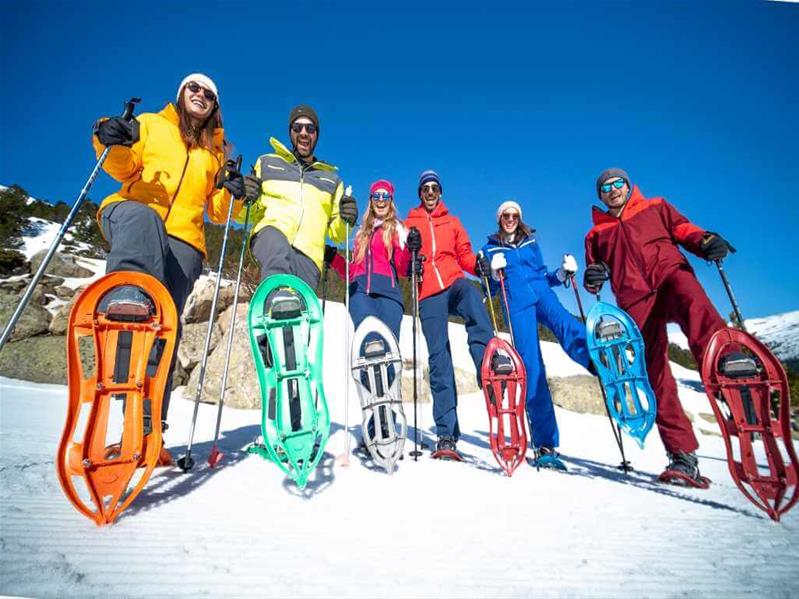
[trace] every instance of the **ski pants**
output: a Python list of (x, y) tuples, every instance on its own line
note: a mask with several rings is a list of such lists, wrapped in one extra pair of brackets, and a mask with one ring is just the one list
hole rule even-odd
[(694, 452), (699, 446), (690, 422), (683, 410), (678, 396), (677, 387), (668, 363), (668, 340), (666, 326), (668, 322), (676, 322), (687, 337), (690, 349), (700, 368), (706, 348), (713, 334), (727, 325), (714, 307), (690, 267), (680, 267), (667, 277), (655, 293), (625, 309), (640, 327), (645, 346), (645, 355), (649, 380), (657, 400), (657, 414), (656, 423), (665, 448), (670, 452)]
[(251, 250), (261, 266), (261, 281), (274, 274), (290, 274), (298, 277), (309, 285), (312, 289), (316, 290), (320, 277), (320, 271), (312, 259), (290, 245), (285, 235), (275, 227), (267, 226), (260, 230), (251, 240)]
[(420, 317), (422, 330), (426, 340), (429, 355), (430, 385), (433, 397), (433, 412), (437, 436), (450, 436), (458, 440), (460, 433), (457, 416), (457, 394), (448, 334), (448, 318), (451, 314), (464, 318), (470, 353), (476, 369), (479, 383), (482, 360), (486, 345), (493, 336), (493, 331), (479, 291), (464, 278), (460, 278), (444, 291), (420, 301)]
[(588, 369), (590, 361), (586, 340), (585, 326), (562, 306), (554, 292), (545, 284), (535, 289), (538, 300), (535, 304), (511, 313), (515, 345), (524, 363), (527, 377), (526, 410), (531, 433), (533, 448), (545, 447), (554, 448), (559, 446), (559, 433), (553, 404), (546, 378), (545, 367), (542, 356), (538, 331), (538, 323), (542, 324), (551, 330), (564, 350), (572, 360)]
[(358, 291), (350, 295), (349, 309), (355, 330), (367, 316), (375, 316), (384, 323), (391, 331), (399, 342), (401, 324), (403, 313), (403, 305), (395, 299), (383, 296), (365, 293)]
[[(155, 211), (142, 203), (132, 200), (125, 200), (108, 205), (101, 213), (102, 232), (111, 247), (107, 257), (106, 272), (133, 271), (152, 275), (166, 286), (175, 304), (178, 316), (182, 314), (186, 301), (202, 271), (203, 256), (200, 251), (183, 241), (168, 235), (163, 220)], [(172, 386), (172, 375), (176, 363), (181, 334), (180, 325), (162, 403), (162, 420), (166, 421)]]

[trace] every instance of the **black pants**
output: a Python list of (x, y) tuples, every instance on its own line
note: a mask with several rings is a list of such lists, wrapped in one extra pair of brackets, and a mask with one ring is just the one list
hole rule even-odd
[(273, 274), (290, 274), (298, 277), (308, 284), (312, 289), (316, 289), (320, 278), (320, 271), (313, 260), (289, 244), (285, 235), (279, 230), (268, 225), (258, 232), (251, 241), (251, 251), (261, 265), (261, 282)]
[[(179, 318), (195, 282), (202, 272), (203, 255), (200, 251), (183, 241), (167, 235), (164, 222), (154, 210), (137, 201), (127, 200), (111, 204), (102, 211), (101, 219), (103, 234), (112, 247), (107, 257), (106, 273), (122, 271), (133, 271), (151, 275), (164, 284), (172, 296)], [(172, 375), (176, 362), (181, 333), (180, 324), (162, 404), (162, 420), (166, 421), (172, 386)]]

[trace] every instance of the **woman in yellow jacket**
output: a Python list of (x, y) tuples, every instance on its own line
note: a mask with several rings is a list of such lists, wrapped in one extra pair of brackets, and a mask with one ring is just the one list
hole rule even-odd
[[(237, 197), (245, 195), (241, 174), (228, 169), (223, 189), (216, 189), (216, 176), (225, 164), (223, 131), (217, 87), (209, 77), (196, 73), (186, 77), (179, 85), (175, 104), (170, 103), (158, 113), (144, 113), (129, 121), (117, 117), (100, 120), (95, 124), (93, 142), (98, 157), (107, 146), (111, 147), (103, 168), (115, 179), (122, 183), (121, 188), (103, 201), (97, 215), (102, 232), (111, 247), (107, 257), (106, 272), (135, 271), (152, 275), (167, 287), (180, 314), (196, 280), (200, 276), (206, 251), (203, 225), (205, 212), (213, 222), (224, 223), (232, 194)], [(117, 288), (106, 300), (104, 310), (133, 313), (153, 308), (148, 297), (136, 286)], [(171, 381), (165, 390), (161, 419), (166, 421)], [(145, 435), (151, 425), (149, 414), (145, 414)]]

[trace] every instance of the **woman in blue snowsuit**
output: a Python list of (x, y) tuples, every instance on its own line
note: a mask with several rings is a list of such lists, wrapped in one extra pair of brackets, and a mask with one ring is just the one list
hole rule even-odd
[(571, 359), (588, 369), (590, 362), (584, 325), (562, 306), (551, 287), (561, 285), (578, 270), (574, 256), (565, 254), (560, 268), (548, 272), (543, 262), (541, 251), (532, 229), (523, 222), (521, 206), (513, 201), (506, 201), (497, 209), (498, 232), (490, 237), (482, 251), (490, 262), (492, 276), (489, 282), (492, 293), (498, 293), (500, 271), (504, 272), (508, 306), (501, 302), (506, 319), (512, 324), (516, 347), (525, 365), (527, 377), (526, 408), (531, 431), (536, 466), (565, 469), (565, 465), (558, 459), (555, 449), (559, 444), (559, 434), (552, 400), (547, 382), (538, 333), (538, 322), (550, 329)]

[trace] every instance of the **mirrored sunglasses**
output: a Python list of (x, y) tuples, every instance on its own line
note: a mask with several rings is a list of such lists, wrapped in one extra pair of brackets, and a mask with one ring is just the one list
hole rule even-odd
[(370, 200), (374, 202), (388, 202), (392, 200), (392, 196), (386, 191), (378, 191), (370, 195)]
[(625, 179), (617, 179), (615, 181), (601, 185), (601, 191), (604, 193), (609, 193), (612, 188), (621, 189), (625, 183)]

